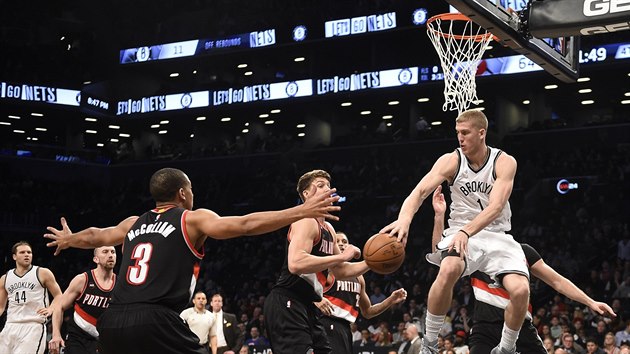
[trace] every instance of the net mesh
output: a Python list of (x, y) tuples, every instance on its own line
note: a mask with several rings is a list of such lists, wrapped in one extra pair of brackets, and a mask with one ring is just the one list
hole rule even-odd
[(493, 40), (493, 35), (462, 14), (445, 14), (435, 16), (427, 22), (427, 31), (430, 39), (439, 55), (444, 76), (445, 87), (444, 92), (445, 102), (442, 110), (457, 110), (459, 115), (468, 108), (471, 103), (477, 100), (475, 77), (479, 63), (489, 43)]

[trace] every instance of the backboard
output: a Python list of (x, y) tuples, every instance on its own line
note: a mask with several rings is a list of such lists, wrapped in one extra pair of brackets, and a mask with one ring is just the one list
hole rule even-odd
[(450, 5), (499, 38), (502, 44), (527, 57), (558, 79), (565, 82), (575, 82), (579, 75), (579, 37), (575, 36), (555, 38), (539, 38), (529, 35), (527, 28), (527, 14), (530, 0), (446, 0)]

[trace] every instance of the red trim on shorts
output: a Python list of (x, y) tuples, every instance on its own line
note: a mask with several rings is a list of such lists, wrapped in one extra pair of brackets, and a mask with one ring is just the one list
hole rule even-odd
[(86, 312), (77, 304), (75, 302), (74, 309), (75, 313), (76, 313), (83, 319), (87, 322), (94, 326), (96, 326), (97, 322), (97, 319)]
[[(330, 284), (324, 287), (323, 291), (326, 292), (330, 289), (331, 289), (334, 284), (336, 280), (335, 276), (331, 273), (333, 272), (329, 272), (329, 277), (330, 275), (331, 280)], [(325, 283), (324, 285), (326, 285)]]
[(323, 289), (326, 285), (327, 280), (327, 276), (322, 272), (317, 272), (316, 275), (317, 280), (322, 286)]
[[(509, 294), (506, 289), (500, 288), (491, 288), (487, 283), (480, 279), (475, 278), (471, 278), (471, 286), (475, 287), (492, 295), (498, 296), (506, 299), (510, 300)], [(528, 311), (531, 315), (533, 308), (530, 301), (528, 304)]]
[(186, 221), (185, 221), (188, 210), (186, 210), (182, 213), (181, 220), (181, 227), (185, 242), (193, 254), (194, 255), (200, 260), (204, 258), (205, 252), (203, 245), (201, 251), (196, 250), (189, 237), (187, 231), (186, 225)]
[(327, 295), (323, 296), (331, 302), (331, 303), (340, 308), (349, 312), (353, 317), (357, 318), (359, 313), (355, 307), (349, 304), (338, 298)]
[(200, 265), (197, 261), (193, 266), (193, 275), (196, 281), (198, 279), (200, 271)]
[(479, 279), (473, 278), (471, 280), (471, 286), (475, 287), (486, 292), (509, 300), (510, 298), (509, 294), (505, 289), (501, 288), (492, 288), (485, 282)]

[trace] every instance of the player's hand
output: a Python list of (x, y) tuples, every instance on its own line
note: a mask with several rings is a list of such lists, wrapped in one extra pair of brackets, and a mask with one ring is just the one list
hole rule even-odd
[(455, 249), (455, 252), (459, 253), (461, 259), (463, 260), (466, 256), (468, 252), (468, 236), (462, 232), (458, 231), (453, 238), (451, 242), (448, 247), (448, 253)]
[(54, 255), (56, 256), (63, 250), (69, 248), (68, 241), (69, 238), (72, 237), (72, 233), (69, 227), (65, 218), (61, 217), (62, 230), (58, 230), (54, 227), (48, 226), (47, 229), (50, 233), (44, 234), (44, 237), (53, 240), (53, 241), (46, 244), (47, 247), (56, 247)]
[(49, 354), (58, 354), (60, 350), (60, 347), (65, 347), (65, 343), (61, 336), (53, 336), (51, 340), (48, 343)]
[(444, 195), (442, 192), (442, 187), (441, 185), (436, 188), (436, 189), (433, 194), (432, 201), (434, 212), (436, 216), (442, 216), (445, 214), (446, 210), (446, 204), (445, 200)]
[(336, 216), (331, 214), (331, 212), (339, 211), (341, 207), (332, 204), (339, 200), (340, 196), (336, 195), (332, 196), (336, 191), (335, 187), (327, 191), (317, 194), (303, 203), (301, 206), (304, 210), (305, 214), (304, 218), (318, 218), (323, 217), (332, 220), (337, 221), (340, 219)]
[(325, 315), (328, 316), (332, 315), (333, 309), (332, 303), (326, 298), (325, 297), (319, 302), (315, 302), (316, 307)]
[(595, 303), (589, 305), (590, 308), (594, 311), (600, 315), (607, 315), (612, 317), (616, 317), (617, 316), (611, 307), (605, 303), (601, 302), (593, 302)]
[(52, 315), (53, 314), (53, 310), (52, 307), (45, 307), (37, 310), (37, 314), (46, 318)]
[(349, 244), (348, 244), (345, 249), (341, 254), (344, 260), (345, 261), (349, 261), (353, 259), (359, 259), (361, 256), (361, 250), (356, 246)]
[(403, 288), (401, 288), (396, 290), (390, 295), (393, 299), (393, 304), (396, 304), (406, 300), (407, 296), (407, 293), (405, 289)]
[(399, 219), (382, 228), (379, 232), (382, 233), (388, 233), (392, 236), (396, 235), (399, 242), (402, 242), (404, 247), (406, 246), (408, 233), (410, 224)]

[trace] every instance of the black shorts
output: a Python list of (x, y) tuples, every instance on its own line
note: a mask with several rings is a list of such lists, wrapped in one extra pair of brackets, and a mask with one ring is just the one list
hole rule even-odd
[(321, 321), (325, 329), (332, 348), (331, 354), (353, 354), (352, 345), (352, 336), (350, 327), (350, 323), (346, 320), (337, 318), (336, 317), (322, 316)]
[[(468, 340), (469, 350), (469, 354), (487, 354), (500, 343), (502, 334), (503, 322), (481, 322), (473, 325), (470, 336)], [(520, 331), (516, 346), (516, 351), (521, 353), (534, 354), (547, 354), (542, 341), (538, 335), (537, 331), (530, 321), (525, 321)]]
[(331, 353), (331, 349), (326, 332), (320, 320), (320, 316), (316, 310), (316, 306), (312, 303), (303, 303), (287, 290), (274, 288), (267, 297), (264, 304), (264, 314), (273, 354), (327, 354)]
[(176, 312), (163, 306), (146, 304), (133, 304), (131, 305), (111, 305), (100, 317), (97, 324), (100, 343), (104, 354), (144, 354), (167, 353), (190, 354), (208, 354), (199, 343), (199, 339), (189, 328)]
[(65, 341), (65, 347), (64, 354), (93, 354), (97, 353), (97, 340), (94, 338), (88, 338), (85, 336), (69, 333), (67, 338)]

